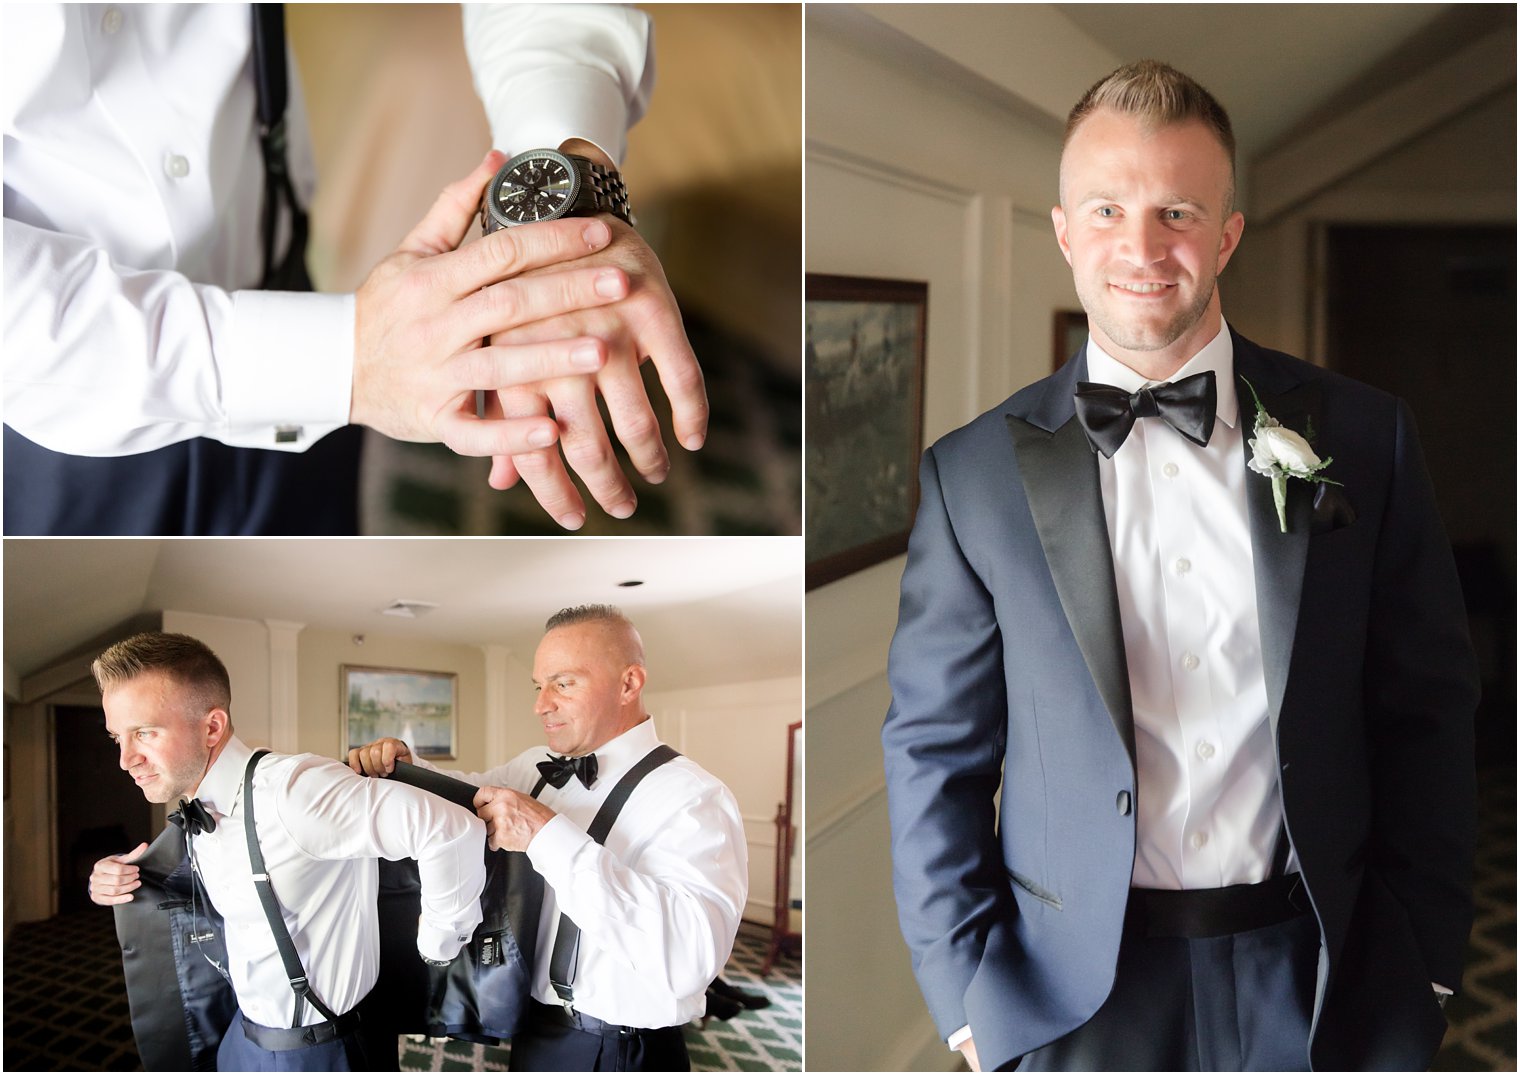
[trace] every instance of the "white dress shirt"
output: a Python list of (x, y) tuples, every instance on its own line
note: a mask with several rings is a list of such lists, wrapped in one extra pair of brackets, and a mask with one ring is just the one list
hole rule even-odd
[[(468, 811), (401, 783), (360, 778), (340, 762), (305, 755), (270, 755), (261, 760), (254, 777), (255, 815), (260, 848), (287, 928), (315, 993), (337, 1015), (352, 1009), (374, 986), (379, 969), (378, 859), (416, 858), (421, 880), (421, 917), (416, 944), (424, 958), (453, 959), (481, 921), (479, 898), (484, 885), (484, 824)], [(228, 967), (241, 1010), (252, 1021), (270, 1027), (290, 1027), (295, 998), (252, 879), (244, 827), (243, 774), (252, 750), (233, 736), (204, 777), (196, 794), (218, 820), (216, 830), (192, 837), (192, 860), (212, 903), (224, 919)], [(303, 1025), (324, 1020), (309, 1003), (304, 1006)]]
[[(264, 171), (256, 132), (249, 7), (243, 4), (19, 5), (7, 8), (3, 38), (5, 423), (47, 449), (85, 456), (127, 456), (203, 435), (234, 445), (300, 451), (347, 422), (352, 396), (354, 296), (261, 292)], [(467, 44), (498, 148), (508, 152), (584, 137), (619, 158), (630, 122), (642, 113), (652, 81), (646, 15), (592, 5), (549, 5), (549, 10), (466, 6)], [(301, 91), (294, 61), (290, 61), (289, 158), (299, 200), (309, 208), (315, 183)]]
[[(1268, 878), (1282, 818), (1264, 675), (1246, 494), (1247, 482), (1266, 480), (1247, 470), (1230, 332), (1225, 327), (1170, 379), (1174, 381), (1211, 369), (1215, 374), (1218, 416), (1208, 446), (1197, 447), (1160, 419), (1140, 419), (1112, 459), (1098, 458), (1102, 496), (1113, 559), (1134, 716), (1137, 760), (1137, 848), (1132, 883), (1143, 888), (1200, 889), (1259, 882)], [(1133, 392), (1150, 382), (1088, 341), (1088, 379)]]
[[(550, 960), (561, 911), (582, 930), (574, 985), (575, 1009), (608, 1023), (645, 1028), (680, 1025), (705, 1013), (705, 990), (728, 960), (747, 895), (747, 848), (737, 804), (726, 786), (694, 762), (681, 756), (648, 773), (629, 798), (602, 847), (585, 834), (599, 807), (622, 776), (659, 743), (652, 721), (648, 719), (596, 750), (599, 773), (590, 790), (573, 777), (561, 790), (546, 784), (537, 798), (557, 814), (532, 838), (527, 857), (546, 882), (535, 963), (533, 997), (546, 1004), (560, 1003), (549, 981)], [(540, 780), (536, 765), (549, 755), (539, 747), (485, 773), (449, 773), (476, 786), (499, 786), (530, 793)]]

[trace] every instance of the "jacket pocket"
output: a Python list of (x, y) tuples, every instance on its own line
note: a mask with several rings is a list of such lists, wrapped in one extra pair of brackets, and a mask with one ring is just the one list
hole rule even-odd
[(1014, 883), (1038, 900), (1057, 910), (1062, 910), (1062, 900), (1058, 895), (1036, 884), (1032, 881), (1011, 869), (1005, 869), (1008, 876)]

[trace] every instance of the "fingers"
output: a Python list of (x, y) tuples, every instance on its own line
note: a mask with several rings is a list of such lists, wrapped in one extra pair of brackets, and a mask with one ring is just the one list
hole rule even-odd
[[(579, 477), (598, 504), (611, 516), (621, 519), (631, 516), (636, 509), (637, 499), (614, 454), (596, 403), (595, 383), (586, 377), (550, 382), (547, 389), (560, 430), (560, 445), (565, 461)], [(532, 484), (520, 461), (519, 469), (524, 471), (524, 478)]]
[(660, 484), (668, 475), (670, 464), (662, 439), (659, 423), (652, 409), (636, 362), (620, 360), (609, 364), (598, 378), (598, 384), (618, 440), (624, 447), (635, 469), (650, 484)]
[(584, 337), (531, 344), (483, 346), (460, 352), (447, 362), (447, 375), (454, 391), (492, 390), (569, 376), (593, 374), (602, 369), (606, 361), (606, 346), (595, 337)]
[[(580, 529), (585, 523), (585, 507), (582, 499), (568, 475), (558, 453), (552, 449), (513, 454), (512, 464), (537, 501), (560, 526), (572, 531)], [(548, 407), (547, 398), (537, 391), (525, 388), (503, 390), (498, 396), (505, 417), (530, 417), (545, 414)]]
[(672, 305), (651, 322), (647, 328), (638, 335), (639, 355), (650, 357), (659, 373), (662, 386), (670, 402), (672, 413), (672, 430), (678, 443), (690, 451), (697, 451), (705, 442), (710, 410), (701, 368), (687, 338), (678, 313)]
[(472, 221), (476, 218), (486, 186), (494, 174), (507, 161), (505, 155), (492, 150), (469, 175), (446, 186), (428, 212), (401, 243), (400, 248), (424, 256), (433, 255), (455, 250), (463, 239)]
[(95, 864), (88, 884), (89, 898), (98, 905), (109, 906), (130, 902), (134, 898), (132, 894), (141, 884), (139, 868), (132, 864), (148, 849), (145, 841), (126, 854), (106, 857)]
[(465, 399), (459, 408), (439, 414), (435, 427), (441, 441), (454, 452), (463, 456), (489, 456), (498, 457), (530, 452), (553, 444), (559, 433), (557, 425), (548, 417), (492, 420), (475, 417), (472, 399)]
[(448, 330), (456, 347), (462, 349), (468, 343), (514, 327), (571, 312), (610, 304), (626, 297), (629, 287), (627, 273), (615, 267), (590, 267), (563, 271), (496, 283), (468, 295), (457, 302), (449, 315)]
[(477, 810), (488, 805), (500, 798), (504, 798), (503, 794), (507, 789), (491, 786), (481, 786), (477, 791), (473, 799), (473, 803)]
[(411, 762), (412, 758), (409, 749), (403, 741), (393, 738), (385, 738), (349, 751), (348, 763), (357, 774), (375, 777), (385, 777), (393, 772), (397, 761)]
[(606, 248), (613, 236), (605, 222), (596, 218), (567, 218), (500, 230), (436, 260), (429, 269), (438, 275), (439, 283), (461, 297), (487, 286), (531, 270), (573, 261)]

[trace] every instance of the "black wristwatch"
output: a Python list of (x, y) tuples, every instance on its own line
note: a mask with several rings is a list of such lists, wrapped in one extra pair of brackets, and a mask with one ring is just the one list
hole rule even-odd
[(483, 234), (519, 225), (569, 216), (589, 216), (606, 211), (632, 225), (632, 218), (626, 186), (619, 172), (577, 155), (566, 154), (554, 149), (536, 149), (517, 154), (499, 170), (488, 185), (480, 211)]

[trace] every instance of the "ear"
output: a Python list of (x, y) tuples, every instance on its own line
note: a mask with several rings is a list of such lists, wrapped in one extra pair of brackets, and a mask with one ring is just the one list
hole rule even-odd
[(1051, 217), (1059, 247), (1068, 264), (1071, 264), (1071, 254), (1068, 239), (1068, 227), (1064, 209), (1058, 204), (1051, 209)]
[(1216, 268), (1216, 275), (1222, 272), (1238, 247), (1244, 228), (1244, 218), (1242, 213), (1236, 211), (1226, 220), (1221, 238)]
[(209, 711), (205, 719), (206, 723), (206, 744), (208, 748), (213, 750), (231, 734), (231, 723), (229, 714), (224, 708), (216, 707)]
[(630, 703), (639, 696), (645, 684), (647, 676), (646, 670), (642, 665), (628, 665), (624, 670), (620, 683), (620, 702), (626, 704)]

